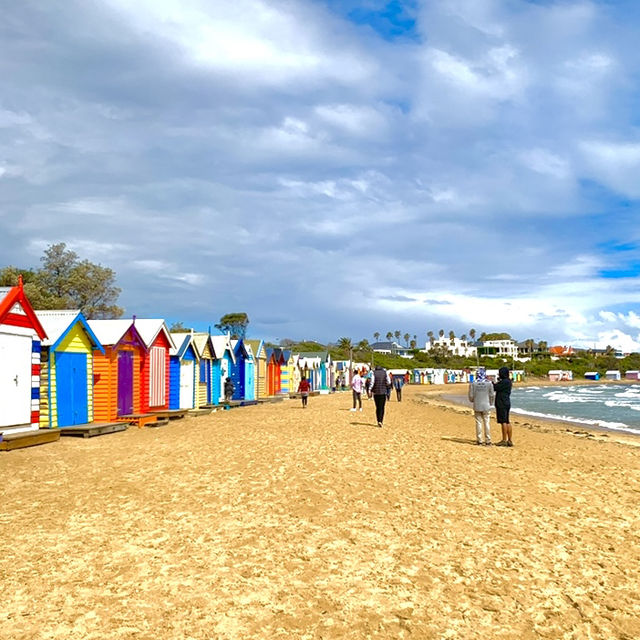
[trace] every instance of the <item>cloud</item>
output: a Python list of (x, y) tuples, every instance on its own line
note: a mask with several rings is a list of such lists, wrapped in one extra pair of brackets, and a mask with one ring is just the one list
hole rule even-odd
[[(80, 255), (115, 269), (127, 314), (163, 316), (208, 324), (232, 308), (248, 312), (256, 335), (333, 340), (340, 335), (367, 336), (386, 327), (419, 334), (445, 326), (460, 333), (472, 326), (555, 342), (636, 338), (640, 297), (637, 284), (640, 145), (635, 118), (638, 17), (626, 6), (590, 2), (560, 3), (465, 0), (419, 3), (384, 29), (381, 3), (241, 0), (236, 3), (189, 0), (72, 2), (56, 8), (15, 2), (6, 10), (0, 71), (5, 79), (0, 107), (0, 247), (5, 263), (34, 267), (46, 246), (63, 240)], [(623, 253), (610, 247), (632, 246)]]

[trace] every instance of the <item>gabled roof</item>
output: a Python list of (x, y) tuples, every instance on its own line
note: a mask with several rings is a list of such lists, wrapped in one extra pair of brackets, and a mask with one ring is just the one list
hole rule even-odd
[(43, 340), (43, 345), (51, 347), (54, 352), (57, 349), (72, 329), (79, 324), (88, 337), (94, 349), (98, 350), (104, 353), (104, 349), (99, 340), (89, 325), (84, 315), (78, 310), (39, 310), (35, 312), (46, 332), (48, 337)]
[(214, 352), (216, 359), (221, 359), (223, 356), (225, 351), (228, 351), (230, 355), (233, 362), (235, 363), (235, 355), (228, 335), (215, 335), (210, 337), (212, 342)]
[(19, 276), (18, 286), (10, 288), (0, 288), (0, 324), (6, 324), (18, 326), (34, 330), (41, 340), (47, 337), (46, 331), (44, 330), (24, 292), (22, 277)]
[(207, 333), (194, 333), (193, 336), (192, 341), (196, 348), (199, 358), (203, 357), (207, 344), (211, 345), (210, 346), (210, 350), (213, 357), (214, 353), (213, 346), (211, 340), (211, 336)]
[(155, 342), (158, 336), (162, 333), (165, 335), (169, 343), (170, 348), (176, 347), (166, 324), (163, 319), (141, 319), (135, 318), (134, 323), (139, 333), (148, 349)]
[(259, 357), (264, 356), (264, 340), (244, 340), (245, 344), (251, 347), (252, 351), (253, 351), (254, 357)]
[(325, 362), (330, 360), (330, 355), (328, 350), (322, 350), (324, 351), (302, 352), (298, 352), (298, 356), (305, 358), (318, 358), (322, 361)]
[(253, 355), (251, 351), (250, 346), (245, 344), (244, 340), (240, 339), (236, 340), (231, 340), (231, 346), (233, 350), (235, 357), (242, 354), (245, 359), (252, 359)]
[(146, 344), (132, 320), (126, 319), (106, 319), (104, 320), (89, 320), (88, 322), (90, 327), (99, 341), (103, 346), (115, 346), (120, 342), (131, 329), (141, 344), (142, 347), (146, 349)]
[(199, 357), (198, 349), (194, 341), (194, 334), (190, 332), (188, 333), (179, 333), (171, 332), (171, 337), (175, 346), (170, 349), (170, 355), (182, 358), (192, 343), (193, 343), (193, 349)]

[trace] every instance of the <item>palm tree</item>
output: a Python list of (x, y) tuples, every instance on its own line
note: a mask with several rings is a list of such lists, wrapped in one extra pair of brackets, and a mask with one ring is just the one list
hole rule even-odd
[(452, 329), (449, 333), (449, 338), (452, 342), (455, 338), (455, 333)]
[(394, 333), (394, 335), (396, 338), (396, 340), (399, 340), (401, 336), (401, 332), (398, 330), (397, 329)]
[(380, 337), (380, 333), (377, 331), (373, 333), (374, 340), (377, 342), (378, 341)]
[(353, 346), (351, 339), (347, 337), (343, 337), (338, 340), (338, 341), (337, 345), (339, 349), (345, 353), (349, 353)]
[(546, 352), (548, 345), (546, 341), (539, 341), (538, 344), (538, 350), (541, 352)]
[(471, 328), (469, 332), (469, 335), (472, 341), (475, 341), (476, 331), (474, 328)]
[(434, 339), (434, 334), (431, 330), (427, 332), (427, 335), (429, 339), (430, 344), (433, 345)]
[(415, 338), (410, 341), (410, 347), (411, 349), (415, 349), (417, 345), (417, 340)]
[(439, 332), (439, 337), (441, 338), (443, 337), (445, 333), (444, 329), (440, 329)]
[(461, 341), (465, 342), (467, 338), (466, 334), (462, 334), (460, 337)]
[(390, 331), (388, 331), (386, 335), (387, 341), (391, 341), (391, 340), (393, 337), (393, 333)]
[(405, 333), (403, 337), (405, 342), (405, 345), (408, 345), (409, 343), (410, 334), (406, 333)]
[(370, 345), (367, 339), (363, 339), (358, 343), (357, 347), (357, 351), (365, 351), (370, 349)]

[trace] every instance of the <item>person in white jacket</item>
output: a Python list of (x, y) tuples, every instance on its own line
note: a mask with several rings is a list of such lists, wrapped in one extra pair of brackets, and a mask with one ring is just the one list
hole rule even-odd
[(480, 367), (477, 371), (475, 380), (469, 386), (468, 397), (473, 406), (476, 430), (476, 444), (491, 446), (490, 418), (490, 411), (495, 399), (495, 392), (492, 383), (486, 379), (486, 373), (484, 368)]

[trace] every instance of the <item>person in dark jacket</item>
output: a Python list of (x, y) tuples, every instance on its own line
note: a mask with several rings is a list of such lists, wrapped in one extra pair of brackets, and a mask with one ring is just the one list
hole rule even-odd
[(512, 429), (509, 416), (511, 404), (510, 397), (512, 386), (512, 382), (509, 376), (509, 370), (506, 366), (500, 368), (498, 372), (498, 381), (494, 383), (495, 398), (496, 418), (501, 427), (502, 433), (502, 439), (496, 446), (505, 446), (512, 447)]
[(375, 403), (376, 411), (377, 426), (381, 428), (383, 427), (383, 423), (388, 390), (391, 386), (391, 380), (389, 374), (384, 368), (377, 364), (373, 372), (371, 392)]
[(225, 403), (231, 401), (234, 391), (234, 386), (233, 382), (231, 378), (227, 377), (224, 383), (224, 389)]

